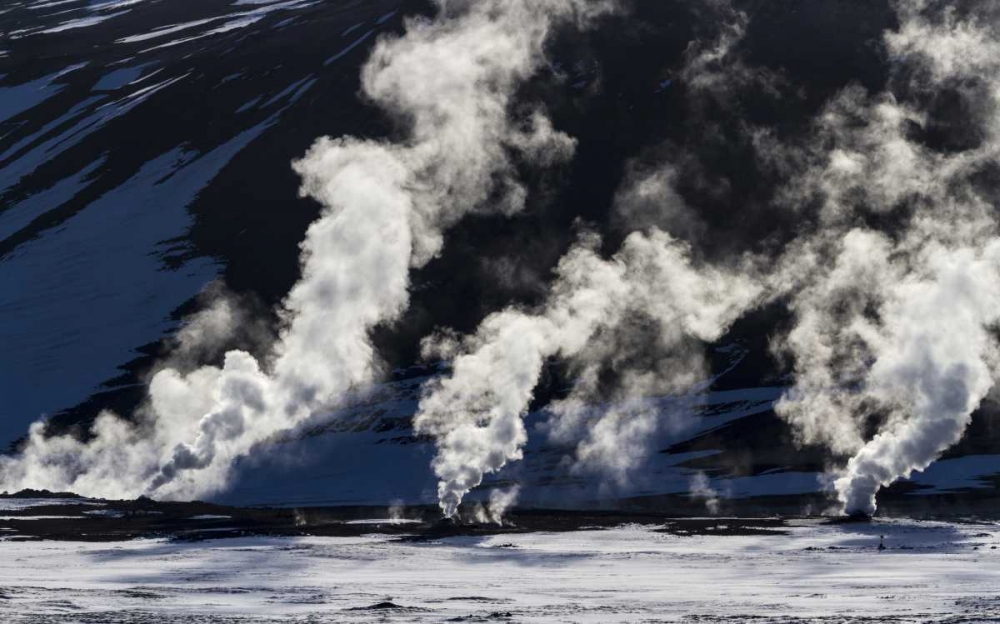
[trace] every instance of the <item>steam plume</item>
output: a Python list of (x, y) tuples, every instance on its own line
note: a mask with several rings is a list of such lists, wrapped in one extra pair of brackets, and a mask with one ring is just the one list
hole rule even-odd
[(497, 489), (491, 491), (487, 504), (477, 503), (471, 507), (471, 519), (480, 524), (486, 524), (491, 523), (500, 526), (504, 526), (506, 513), (516, 504), (520, 491), (520, 486), (516, 484), (505, 490)]
[[(834, 485), (847, 513), (874, 513), (877, 489), (927, 466), (961, 437), (975, 409), (993, 386), (1000, 362), (996, 331), (1000, 290), (995, 192), (978, 180), (995, 167), (1000, 148), (1000, 67), (995, 20), (976, 19), (977, 11), (960, 21), (952, 10), (937, 11), (927, 2), (898, 3), (901, 29), (885, 35), (886, 46), (896, 66), (891, 92), (873, 97), (853, 87), (830, 104), (819, 121), (816, 144), (797, 154), (811, 164), (785, 197), (800, 205), (818, 200), (821, 233), (796, 243), (785, 261), (805, 287), (795, 292), (791, 305), (798, 323), (779, 347), (794, 355), (797, 384), (778, 404), (778, 413), (794, 424), (803, 442), (822, 443), (851, 458)], [(946, 93), (957, 98), (971, 115), (947, 120), (932, 105)], [(866, 440), (863, 432), (875, 419), (876, 436)]]
[[(616, 206), (629, 234), (617, 254), (602, 256), (596, 235), (586, 235), (561, 259), (546, 299), (537, 308), (510, 308), (494, 313), (469, 337), (442, 332), (424, 341), (425, 355), (453, 359), (453, 373), (426, 386), (414, 426), (438, 442), (434, 464), (442, 510), (450, 516), (483, 477), (520, 458), (527, 435), (523, 421), (544, 364), (551, 357), (565, 361), (575, 380), (569, 396), (551, 405), (550, 437), (575, 444), (575, 465), (624, 479), (662, 418), (646, 399), (654, 394), (681, 391), (703, 378), (702, 343), (715, 340), (747, 309), (777, 296), (788, 301), (795, 325), (773, 347), (794, 361), (795, 383), (776, 407), (805, 443), (823, 444), (847, 460), (834, 485), (847, 512), (873, 513), (877, 489), (926, 466), (960, 438), (976, 407), (991, 392), (1000, 369), (1000, 258), (995, 187), (1000, 151), (1000, 42), (996, 9), (986, 2), (964, 2), (960, 11), (929, 0), (898, 1), (899, 29), (884, 35), (893, 71), (888, 90), (878, 95), (850, 86), (826, 105), (805, 142), (785, 144), (751, 127), (763, 160), (788, 180), (776, 201), (803, 218), (767, 277), (753, 258), (710, 265), (695, 244), (708, 239), (709, 222), (684, 202), (674, 186), (684, 167), (633, 168)], [(370, 384), (380, 365), (368, 335), (375, 326), (394, 322), (409, 304), (409, 272), (441, 252), (446, 230), (473, 210), (513, 214), (522, 209), (527, 192), (515, 175), (515, 161), (543, 166), (568, 158), (576, 145), (539, 110), (512, 119), (512, 100), (519, 85), (538, 68), (549, 31), (562, 21), (583, 25), (610, 6), (584, 0), (440, 0), (436, 20), (409, 20), (404, 38), (380, 40), (363, 72), (363, 93), (402, 122), (405, 138), (396, 144), (352, 138), (320, 139), (295, 166), (303, 179), (302, 192), (324, 205), (302, 244), (302, 276), (282, 305), (283, 328), (262, 362), (241, 349), (225, 354), (223, 367), (191, 366), (191, 361), (215, 356), (212, 338), (225, 336), (246, 319), (224, 298), (191, 320), (179, 335), (176, 359), (151, 379), (149, 401), (129, 422), (107, 412), (98, 417), (86, 442), (67, 436), (46, 437), (44, 423), (35, 423), (19, 456), (0, 459), (0, 489), (45, 488), (112, 497), (151, 493), (163, 498), (201, 497), (225, 487), (235, 460)], [(780, 90), (784, 77), (749, 66), (738, 53), (749, 19), (723, 0), (704, 3), (724, 23), (715, 42), (689, 46), (682, 76), (694, 101), (727, 112), (740, 89)], [(517, 496), (514, 488), (490, 504), (496, 522)], [(716, 131), (716, 145), (729, 137)]]
[[(561, 357), (576, 364), (583, 371), (572, 396), (557, 410), (579, 418), (583, 397), (590, 397), (599, 367), (615, 357), (614, 339), (640, 318), (655, 327), (655, 338), (661, 352), (691, 352), (688, 341), (713, 341), (759, 295), (760, 287), (740, 274), (694, 263), (688, 248), (661, 230), (631, 234), (615, 256), (605, 261), (596, 251), (599, 240), (590, 234), (561, 259), (547, 301), (537, 310), (508, 309), (488, 316), (474, 335), (459, 340), (447, 333), (426, 340), (425, 354), (454, 357), (452, 376), (428, 383), (414, 422), (417, 431), (435, 436), (439, 450), (432, 465), (439, 480), (439, 501), (445, 516), (453, 516), (465, 494), (481, 483), (484, 475), (498, 471), (508, 462), (520, 459), (527, 436), (523, 420), (546, 358)], [(625, 412), (608, 412), (603, 425), (581, 449), (584, 454), (600, 454), (603, 447), (617, 447), (619, 429), (630, 429)], [(641, 380), (637, 373), (622, 387), (627, 397), (657, 379), (676, 383), (674, 376), (653, 374)]]
[(712, 486), (709, 478), (703, 471), (697, 471), (691, 478), (689, 487), (690, 497), (697, 500), (703, 500), (707, 511), (713, 515), (718, 515), (720, 507), (719, 493)]
[[(730, 267), (715, 267), (697, 260), (691, 248), (677, 237), (695, 239), (703, 224), (675, 189), (677, 168), (667, 162), (651, 167), (633, 166), (614, 203), (619, 221), (634, 230), (610, 260), (598, 255), (599, 237), (587, 234), (560, 261), (545, 304), (531, 310), (512, 308), (490, 315), (474, 335), (460, 339), (445, 331), (424, 341), (424, 355), (453, 358), (453, 376), (428, 383), (414, 421), (416, 432), (433, 435), (439, 448), (432, 465), (439, 480), (439, 502), (445, 515), (454, 516), (464, 496), (487, 475), (520, 458), (527, 436), (523, 421), (546, 359), (557, 358), (568, 364), (574, 383), (568, 396), (549, 405), (548, 437), (556, 442), (576, 444), (572, 470), (599, 474), (617, 484), (625, 484), (655, 434), (669, 420), (649, 398), (688, 389), (706, 377), (702, 343), (717, 340), (733, 321), (765, 295), (751, 258), (736, 259)], [(687, 51), (682, 75), (697, 109), (703, 100), (728, 101), (732, 90), (773, 83), (772, 75), (747, 66), (735, 49), (744, 36), (749, 18), (726, 1), (711, 0), (699, 6), (720, 26), (711, 42), (694, 41)]]
[[(163, 498), (189, 498), (214, 493), (227, 484), (234, 461), (275, 435), (344, 400), (346, 394), (369, 383), (378, 372), (378, 360), (368, 336), (374, 326), (395, 321), (408, 304), (409, 268), (423, 265), (441, 250), (445, 230), (473, 209), (512, 214), (522, 208), (526, 193), (515, 177), (512, 157), (546, 165), (570, 156), (575, 142), (555, 130), (540, 110), (523, 119), (511, 119), (510, 102), (516, 89), (539, 65), (547, 35), (557, 22), (583, 23), (609, 8), (607, 4), (578, 0), (440, 1), (437, 20), (408, 20), (406, 36), (379, 40), (362, 74), (363, 93), (405, 123), (407, 138), (399, 145), (353, 138), (320, 139), (294, 167), (303, 179), (302, 192), (323, 204), (322, 216), (310, 226), (301, 247), (302, 276), (282, 304), (284, 326), (268, 358), (261, 362), (240, 349), (226, 353), (222, 368), (207, 366), (186, 373), (169, 367), (157, 373), (150, 383), (148, 404), (130, 423), (110, 413), (100, 414), (86, 443), (67, 436), (45, 437), (43, 422), (33, 425), (26, 445), (17, 457), (0, 458), (0, 489), (39, 487), (116, 498), (148, 493)], [(226, 315), (216, 314), (198, 320), (223, 320)]]

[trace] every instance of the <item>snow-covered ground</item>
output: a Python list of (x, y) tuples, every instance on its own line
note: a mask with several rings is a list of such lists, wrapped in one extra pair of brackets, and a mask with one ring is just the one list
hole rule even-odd
[(5, 499), (0, 499), (0, 512), (7, 511), (23, 511), (34, 507), (49, 506), (84, 505), (101, 506), (103, 503), (87, 499), (67, 498), (46, 498), (42, 499), (22, 498), (7, 498)]
[[(187, 543), (147, 540), (112, 544), (0, 543), (0, 620), (7, 622), (229, 622), (233, 621), (372, 622), (518, 621), (535, 622), (766, 621), (986, 622), (1000, 619), (1000, 526), (993, 524), (953, 524), (894, 520), (857, 524), (824, 525), (812, 520), (793, 523), (784, 534), (737, 536), (672, 534), (633, 526), (569, 533), (536, 533), (410, 542), (376, 536), (360, 538), (254, 538)], [(878, 552), (879, 535), (885, 535), (886, 550)]]

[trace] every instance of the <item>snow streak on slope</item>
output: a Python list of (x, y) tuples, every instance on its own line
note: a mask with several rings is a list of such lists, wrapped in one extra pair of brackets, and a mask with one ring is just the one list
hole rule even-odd
[[(41, 34), (73, 16), (137, 9), (139, 2), (17, 2), (0, 15), (0, 28), (16, 23), (39, 32), (12, 41), (13, 56), (3, 59), (0, 69), (0, 255), (0, 273), (7, 287), (0, 310), (0, 326), (7, 352), (0, 365), (6, 399), (0, 426), (0, 448), (23, 436), (32, 421), (79, 404), (96, 391), (123, 388), (120, 367), (142, 355), (138, 350), (177, 329), (175, 310), (198, 293), (222, 268), (219, 257), (205, 258), (182, 238), (191, 233), (191, 213), (207, 210), (199, 198), (214, 186), (240, 154), (273, 126), (292, 105), (301, 106), (318, 80), (343, 71), (339, 64), (316, 74), (330, 50), (321, 50), (301, 75), (287, 81), (270, 64), (258, 68), (253, 57), (235, 74), (214, 75), (237, 59), (225, 56), (237, 44), (237, 33), (221, 35), (200, 47), (178, 45), (170, 52), (135, 58), (142, 44), (115, 43), (100, 38), (115, 25), (153, 30), (162, 25), (148, 23), (158, 12), (135, 11), (93, 27)], [(184, 111), (202, 110), (189, 103), (213, 83), (212, 103), (255, 92), (272, 104), (266, 111), (250, 111), (239, 120), (209, 115), (185, 118)], [(281, 11), (301, 8), (286, 4), (251, 9), (261, 21), (242, 35), (266, 40)], [(336, 6), (325, 11), (327, 20), (366, 18), (374, 25), (392, 3), (377, 1), (342, 13)], [(61, 50), (56, 68), (48, 57), (28, 64), (36, 40), (41, 47)], [(192, 13), (218, 11), (220, 4), (198, 3)], [(68, 274), (53, 271), (79, 260)], [(223, 23), (229, 12), (208, 19)], [(129, 221), (111, 219), (128, 212)], [(288, 81), (298, 86), (287, 93)]]
[[(182, 300), (215, 276), (216, 268), (208, 259), (187, 263), (182, 274), (170, 274), (159, 270), (160, 261), (149, 253), (166, 239), (184, 234), (189, 220), (185, 208), (233, 157), (271, 124), (264, 121), (202, 156), (176, 147), (145, 164), (135, 176), (99, 198), (50, 235), (22, 245), (4, 261), (0, 279), (0, 306), (5, 318), (0, 334), (7, 350), (0, 373), (14, 384), (30, 387), (40, 383), (58, 390), (46, 394), (51, 411), (85, 394), (102, 381), (105, 371), (127, 358), (129, 352), (147, 336), (156, 335), (173, 327), (171, 321), (156, 314)], [(9, 439), (23, 433), (18, 421), (4, 421), (0, 436)], [(87, 306), (88, 315), (61, 305), (46, 305), (51, 300), (73, 300)], [(65, 337), (56, 350), (45, 347), (51, 331), (58, 331)], [(24, 410), (15, 394), (8, 403), (9, 410)], [(89, 346), (95, 341), (103, 345), (99, 361)], [(99, 275), (102, 281), (97, 286), (87, 278)]]

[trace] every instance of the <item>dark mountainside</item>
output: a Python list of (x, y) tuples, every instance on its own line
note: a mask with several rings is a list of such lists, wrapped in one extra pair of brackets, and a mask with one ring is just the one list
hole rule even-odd
[[(31, 422), (47, 412), (50, 432), (74, 431), (83, 436), (102, 409), (130, 415), (146, 396), (145, 382), (173, 347), (168, 335), (207, 299), (198, 292), (213, 279), (235, 294), (255, 321), (208, 355), (206, 362), (219, 363), (227, 347), (263, 354), (277, 326), (275, 310), (299, 276), (299, 243), (321, 207), (298, 193), (300, 179), (290, 166), (320, 136), (394, 137), (398, 129), (391, 118), (359, 98), (359, 70), (377, 36), (402, 32), (404, 16), (433, 14), (427, 2), (384, 0), (322, 2), (264, 12), (248, 26), (197, 37), (216, 22), (148, 40), (115, 42), (166, 26), (214, 18), (241, 8), (218, 0), (149, 0), (108, 21), (48, 34), (30, 33), (60, 23), (52, 13), (16, 3), (1, 13), (0, 91), (87, 63), (57, 79), (62, 88), (23, 112), (16, 110), (20, 90), (1, 95), (0, 156), (0, 289), (7, 293), (0, 308), (5, 354), (0, 361), (0, 377), (12, 379), (1, 440), (15, 450)], [(375, 333), (388, 381), (404, 382), (426, 376), (430, 363), (420, 362), (420, 340), (440, 326), (472, 333), (486, 315), (505, 306), (538, 304), (555, 266), (584, 227), (603, 233), (603, 252), (614, 252), (630, 229), (612, 209), (616, 193), (629, 174), (668, 161), (676, 168), (680, 195), (697, 211), (696, 222), (672, 230), (713, 261), (725, 262), (746, 251), (775, 254), (804, 226), (802, 216), (773, 206), (779, 179), (756, 159), (745, 124), (770, 126), (785, 139), (805, 138), (809, 123), (832, 96), (854, 82), (874, 93), (890, 79), (879, 36), (896, 25), (890, 5), (881, 1), (741, 0), (733, 4), (751, 18), (737, 49), (747, 66), (769, 70), (774, 78), (748, 84), (721, 101), (696, 93), (681, 76), (686, 51), (693, 40), (713, 40), (722, 23), (706, 5), (670, 0), (637, 0), (590, 31), (559, 34), (547, 49), (551, 64), (521, 88), (522, 115), (542, 103), (556, 126), (579, 141), (570, 163), (541, 173), (523, 168), (530, 191), (527, 210), (513, 217), (472, 215), (448, 231), (443, 254), (412, 274), (412, 299), (401, 321)], [(819, 472), (837, 458), (821, 447), (797, 447), (788, 424), (767, 407), (658, 450), (665, 454), (691, 453), (679, 466), (733, 479), (776, 472)], [(150, 161), (165, 157), (162, 167), (145, 173), (148, 191), (118, 196), (138, 209), (176, 212), (162, 233), (143, 233), (135, 248), (93, 235), (104, 259), (76, 272), (73, 255), (46, 263), (37, 245), (92, 209), (102, 197), (128, 186)], [(782, 306), (770, 305), (739, 320), (717, 346), (736, 345), (743, 358), (713, 351), (714, 391), (788, 385), (790, 367), (770, 354), (769, 338), (788, 321)], [(946, 459), (1000, 453), (1000, 410), (989, 398)], [(566, 393), (568, 369), (552, 361), (531, 404), (534, 411)], [(920, 486), (902, 481), (881, 496), (887, 514), (930, 506), (932, 498), (906, 496)], [(362, 425), (395, 434), (389, 442), (412, 443), (405, 417), (380, 412)], [(625, 508), (683, 508), (686, 498), (653, 493), (618, 502)], [(139, 67), (143, 81), (100, 92), (92, 88), (116, 68)], [(36, 276), (60, 273), (72, 286), (44, 292)], [(109, 345), (104, 338), (122, 323), (132, 323), (123, 344)], [(153, 262), (130, 278), (120, 277), (137, 258)], [(182, 165), (214, 154), (218, 159), (186, 174)], [(132, 237), (128, 217), (121, 224), (105, 236)], [(124, 111), (108, 118), (100, 106), (123, 101)], [(807, 494), (788, 505), (789, 514), (812, 502)], [(677, 226), (654, 213), (641, 217), (664, 227)], [(144, 284), (133, 299), (121, 296), (133, 283)], [(185, 274), (191, 277), (166, 284), (150, 280)], [(981, 511), (978, 492), (969, 494), (973, 514)], [(758, 508), (752, 493), (740, 513)], [(336, 473), (339, 456), (322, 463)], [(71, 192), (53, 192), (72, 178)], [(85, 100), (87, 104), (67, 118), (67, 111)], [(41, 210), (27, 203), (42, 196)]]

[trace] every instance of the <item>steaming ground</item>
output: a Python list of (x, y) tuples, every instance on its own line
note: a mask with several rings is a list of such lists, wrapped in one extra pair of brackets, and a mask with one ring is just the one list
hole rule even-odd
[[(559, 533), (543, 532), (409, 541), (379, 534), (355, 537), (246, 538), (192, 543), (151, 539), (111, 544), (65, 543), (5, 543), (0, 564), (0, 619), (17, 623), (268, 622), (616, 622), (658, 621), (741, 622), (990, 622), (1000, 618), (996, 579), (1000, 576), (1000, 527), (996, 524), (924, 522), (899, 520), (833, 525), (813, 520), (771, 522), (758, 529), (736, 519), (721, 518), (688, 525), (624, 525), (606, 529)], [(877, 550), (880, 535), (884, 535), (884, 551)]]
[[(407, 142), (384, 114), (357, 97), (360, 67), (378, 38), (407, 31), (402, 16), (434, 11), (421, 2), (181, 1), (149, 2), (13, 2), (1, 12), (0, 109), (0, 335), (5, 402), (0, 432), (4, 445), (25, 434), (29, 422), (51, 414), (52, 433), (86, 429), (103, 408), (132, 416), (163, 348), (155, 344), (194, 311), (219, 309), (191, 297), (219, 274), (231, 289), (263, 300), (236, 323), (244, 333), (221, 346), (204, 340), (181, 368), (220, 362), (225, 348), (244, 348), (265, 361), (273, 310), (301, 276), (295, 254), (319, 205), (294, 199), (301, 180), (287, 166), (321, 135), (361, 137), (312, 153), (355, 162), (371, 147), (377, 172), (387, 162), (437, 173), (396, 190), (454, 197), (443, 217), (426, 201), (409, 290), (351, 327), (363, 350), (377, 347), (388, 368), (412, 364), (420, 337), (456, 361), (448, 391), (418, 410), (420, 391), (410, 380), (375, 387), (394, 396), (330, 413), (299, 392), (312, 418), (244, 434), (238, 418), (209, 419), (199, 440), (238, 437), (229, 452), (239, 479), (177, 494), (215, 493), (238, 502), (429, 502), (438, 495), (429, 463), (436, 452), (408, 424), (419, 411), (418, 432), (436, 437), (442, 501), (452, 505), (473, 485), (473, 501), (519, 490), (525, 502), (592, 505), (693, 493), (707, 508), (745, 497), (811, 495), (865, 442), (867, 425), (886, 427), (883, 445), (861, 455), (857, 508), (872, 509), (877, 486), (944, 458), (894, 485), (894, 495), (917, 501), (922, 493), (995, 491), (999, 429), (983, 366), (993, 364), (994, 313), (997, 252), (978, 252), (996, 233), (994, 174), (996, 54), (953, 54), (958, 44), (994, 51), (987, 2), (937, 16), (934, 3), (722, 3), (636, 2), (613, 27), (567, 28), (550, 48), (539, 41), (548, 13), (506, 14), (431, 27), (411, 40), (476, 48), (488, 32), (529, 57), (487, 54), (491, 89), (473, 94), (483, 77), (425, 61), (395, 72), (368, 99), (423, 113), (444, 101), (470, 104), (423, 120)], [(769, 206), (776, 186), (801, 209), (820, 202), (829, 244), (807, 239), (801, 249), (820, 253), (814, 289), (795, 289), (800, 327), (788, 349), (803, 366), (792, 376), (776, 375), (766, 342), (783, 331), (781, 313), (740, 325), (732, 315), (758, 303), (722, 260), (774, 233), (797, 231), (800, 219)], [(163, 477), (213, 462), (212, 446), (175, 446), (161, 443)], [(92, 472), (89, 491), (144, 491), (117, 481), (152, 479), (135, 468)], [(827, 377), (850, 389), (857, 380), (842, 364), (882, 360), (866, 393), (830, 392)], [(773, 111), (801, 136), (781, 146), (758, 132), (748, 156), (746, 124), (773, 127)], [(487, 155), (442, 149), (435, 136), (462, 137), (469, 126), (485, 131)], [(576, 324), (562, 322), (580, 303), (560, 290), (615, 303)], [(41, 467), (75, 475), (78, 446), (42, 454)], [(427, 74), (470, 98), (442, 99), (412, 87)], [(295, 367), (295, 379), (372, 363), (345, 356), (332, 365)], [(662, 323), (659, 358), (642, 350), (650, 319)], [(865, 422), (868, 393), (892, 409), (882, 424)], [(110, 434), (89, 458), (140, 448)], [(800, 407), (776, 419), (772, 407), (796, 383)], [(629, 381), (607, 394), (602, 373), (608, 359)], [(498, 185), (484, 205), (472, 210), (484, 188), (468, 157)], [(911, 428), (909, 399), (926, 394), (928, 408)], [(255, 393), (235, 392), (233, 408), (259, 410)], [(312, 185), (330, 182), (331, 164), (318, 157)], [(525, 3), (561, 14), (576, 2)], [(394, 319), (398, 326), (368, 341), (368, 329)], [(396, 283), (406, 272), (404, 250), (393, 254)], [(547, 370), (552, 357), (568, 358), (569, 372)], [(357, 255), (338, 246), (330, 269)], [(571, 169), (548, 168), (567, 154), (575, 146)], [(428, 60), (403, 45), (395, 59)], [(499, 415), (475, 412), (509, 398)], [(731, 356), (749, 341), (749, 354), (735, 365)], [(250, 359), (240, 358), (235, 373), (253, 372)], [(943, 206), (962, 208), (951, 218), (939, 219)], [(426, 263), (445, 232), (442, 256)], [(378, 295), (386, 281), (361, 280)], [(626, 236), (645, 228), (663, 228), (661, 234)], [(537, 340), (522, 354), (526, 327)], [(930, 344), (927, 359), (907, 350)], [(485, 121), (466, 111), (498, 111)], [(577, 236), (580, 217), (594, 235)], [(821, 409), (832, 396), (837, 418)], [(872, 231), (844, 233), (861, 221)], [(196, 420), (205, 409), (178, 410)], [(365, 387), (372, 370), (352, 381)], [(877, 307), (881, 323), (865, 324)], [(859, 254), (881, 262), (851, 262)]]
[[(13, 0), (0, 9), (0, 320), (1, 445), (14, 442), (42, 417), (55, 433), (84, 433), (106, 409), (89, 437), (34, 437), (0, 460), (0, 488), (48, 487), (104, 496), (201, 497), (268, 508), (68, 498), (0, 498), (0, 620), (16, 622), (495, 621), (776, 621), (972, 622), (1000, 620), (998, 379), (1000, 74), (996, 8), (979, 0), (707, 1), (462, 0)], [(877, 510), (874, 523), (832, 524), (815, 513)], [(437, 524), (442, 512), (462, 517), (460, 525)]]

